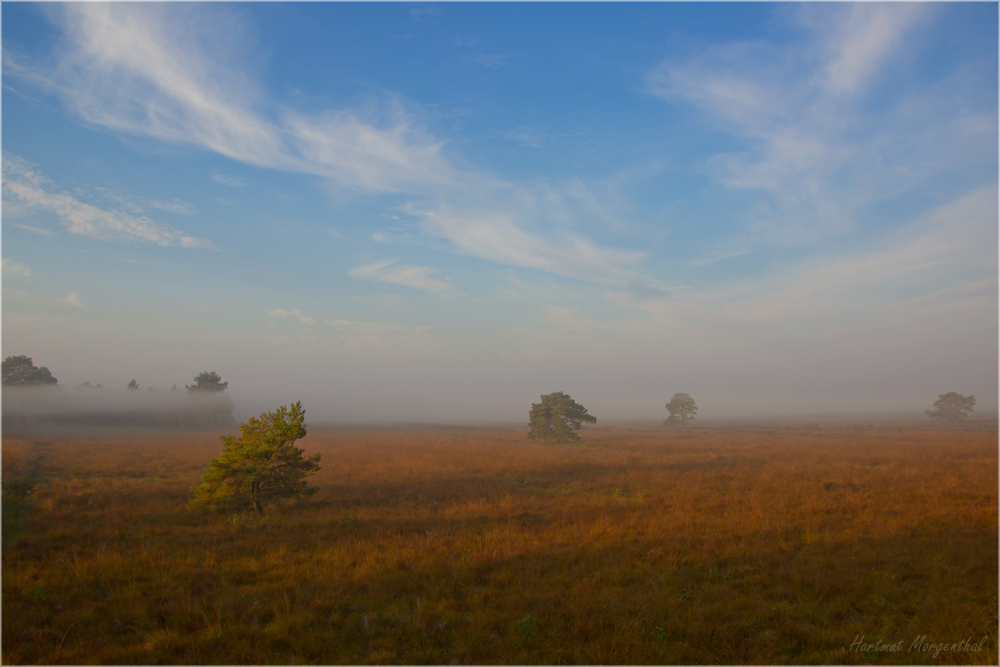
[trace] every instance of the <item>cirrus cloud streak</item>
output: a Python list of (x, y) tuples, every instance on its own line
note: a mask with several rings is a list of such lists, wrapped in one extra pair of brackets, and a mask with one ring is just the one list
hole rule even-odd
[[(251, 32), (232, 11), (216, 7), (80, 3), (54, 7), (48, 12), (66, 35), (65, 48), (53, 64), (29, 63), (15, 53), (5, 53), (5, 73), (58, 96), (74, 113), (87, 122), (121, 132), (200, 147), (250, 165), (324, 177), (337, 190), (359, 195), (400, 194), (414, 198), (417, 208), (440, 211), (426, 216), (425, 232), (451, 241), (460, 252), (498, 263), (534, 268), (595, 283), (639, 275), (632, 266), (641, 255), (605, 249), (565, 229), (560, 239), (551, 239), (540, 231), (527, 231), (528, 224), (542, 229), (552, 222), (546, 213), (506, 203), (531, 199), (530, 189), (461, 167), (446, 152), (447, 144), (420, 128), (396, 97), (379, 106), (381, 120), (346, 108), (310, 115), (297, 112), (266, 99), (258, 80), (242, 73), (247, 47), (221, 45), (203, 26), (212, 13), (222, 13), (238, 35), (249, 41)], [(122, 228), (132, 221), (119, 217), (112, 223)], [(487, 235), (495, 242), (488, 247), (477, 241)], [(448, 210), (478, 211), (474, 214), (446, 214)], [(215, 178), (224, 184), (234, 184), (230, 178)], [(424, 274), (423, 285), (435, 285)]]
[(167, 225), (156, 222), (147, 217), (118, 210), (108, 210), (78, 200), (66, 192), (57, 193), (51, 191), (52, 185), (45, 176), (16, 156), (3, 152), (3, 194), (28, 208), (47, 211), (56, 215), (67, 232), (102, 239), (112, 239), (147, 242), (165, 246), (177, 245), (188, 248), (211, 247), (211, 242), (188, 235)]

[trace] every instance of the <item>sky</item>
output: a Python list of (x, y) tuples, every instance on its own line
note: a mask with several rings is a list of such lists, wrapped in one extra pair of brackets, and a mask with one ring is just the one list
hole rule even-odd
[(662, 419), (673, 393), (690, 393), (704, 418), (861, 411), (919, 411), (950, 390), (979, 398), (978, 410), (996, 410), (998, 378), (998, 7), (996, 3), (888, 4), (646, 3), (299, 3), (71, 4), (7, 2), (2, 4), (2, 355), (29, 355), (67, 387), (90, 384), (168, 388), (209, 369), (226, 379), (239, 418), (300, 399), (313, 421), (527, 421), (527, 410), (542, 394), (564, 390), (601, 420)]

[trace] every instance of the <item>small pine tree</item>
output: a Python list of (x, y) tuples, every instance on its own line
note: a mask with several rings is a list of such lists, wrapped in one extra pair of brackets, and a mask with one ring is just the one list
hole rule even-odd
[(219, 436), (225, 446), (222, 456), (211, 461), (200, 486), (193, 488), (194, 496), (188, 508), (207, 507), (217, 509), (242, 511), (252, 509), (262, 514), (264, 504), (278, 499), (313, 495), (319, 488), (306, 486), (306, 478), (319, 471), (320, 454), (304, 459), (304, 450), (294, 446), (295, 441), (306, 436), (304, 413), (300, 401), (287, 407), (281, 406), (277, 411), (264, 413), (240, 426), (241, 437)]

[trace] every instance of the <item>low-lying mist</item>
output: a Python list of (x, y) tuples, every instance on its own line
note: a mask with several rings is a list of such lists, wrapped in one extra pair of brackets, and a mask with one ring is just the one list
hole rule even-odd
[(4, 431), (29, 431), (47, 427), (112, 427), (119, 426), (192, 428), (229, 427), (234, 425), (232, 400), (222, 393), (197, 391), (121, 390), (90, 386), (67, 388), (54, 386), (16, 387), (8, 386), (2, 389), (2, 418)]

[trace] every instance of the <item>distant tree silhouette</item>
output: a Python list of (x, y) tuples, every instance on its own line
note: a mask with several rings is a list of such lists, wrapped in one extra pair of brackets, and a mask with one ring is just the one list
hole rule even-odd
[(201, 406), (195, 410), (199, 416), (195, 418), (193, 412), (189, 418), (205, 426), (227, 426), (234, 425), (235, 421), (232, 415), (233, 407), (229, 398), (223, 394), (228, 386), (228, 381), (223, 382), (221, 377), (215, 372), (204, 371), (195, 376), (193, 385), (185, 385), (188, 397)]
[(194, 385), (189, 385), (185, 384), (186, 389), (190, 392), (196, 391), (213, 392), (223, 393), (228, 386), (228, 382), (222, 382), (222, 378), (215, 372), (202, 371), (194, 379)]
[(675, 426), (680, 425), (686, 428), (688, 421), (694, 421), (697, 409), (694, 399), (687, 393), (676, 393), (669, 402), (665, 406), (669, 413), (669, 418), (665, 420), (664, 425), (669, 426)]
[(925, 414), (929, 417), (937, 421), (948, 422), (955, 422), (967, 420), (967, 413), (974, 411), (976, 400), (974, 396), (964, 396), (955, 392), (950, 392), (943, 395), (939, 395), (938, 400), (933, 403), (934, 410), (926, 410)]
[(47, 367), (35, 368), (32, 359), (23, 355), (18, 356), (8, 356), (2, 362), (2, 385), (8, 386), (45, 385), (55, 385), (58, 381), (52, 375)]
[(127, 384), (127, 389), (132, 390), (138, 390), (139, 386), (135, 379), (133, 379)]

